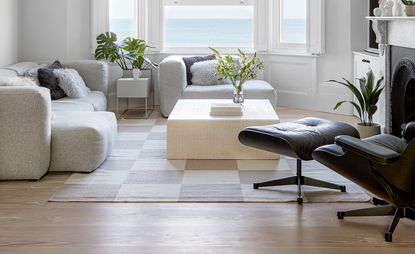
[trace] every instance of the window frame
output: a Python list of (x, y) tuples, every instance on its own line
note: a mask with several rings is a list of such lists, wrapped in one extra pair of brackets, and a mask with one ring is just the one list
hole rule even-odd
[[(206, 53), (211, 51), (206, 47), (166, 47), (164, 39), (165, 35), (165, 6), (168, 5), (177, 6), (181, 5), (186, 6), (192, 6), (203, 5), (213, 6), (224, 5), (222, 6), (230, 5), (234, 6), (244, 4), (253, 6), (253, 31), (252, 35), (253, 43), (253, 47), (245, 48), (240, 48), (246, 52), (254, 52), (257, 46), (257, 41), (256, 30), (258, 21), (257, 14), (257, 1), (253, 0), (209, 0), (209, 2), (203, 2), (195, 0), (160, 0), (161, 2), (160, 8), (161, 18), (159, 27), (160, 31), (160, 35), (161, 43), (160, 41), (161, 48), (160, 53), (172, 53), (193, 54)], [(233, 47), (217, 47), (215, 48), (225, 53), (233, 53), (239, 48)]]
[(310, 1), (306, 0), (307, 7), (306, 8), (306, 43), (298, 43), (282, 42), (282, 28), (284, 15), (283, 14), (283, 7), (284, 1), (290, 1), (288, 0), (274, 0), (272, 10), (273, 8), (272, 23), (275, 27), (273, 30), (273, 46), (274, 52), (285, 52), (283, 53), (292, 52), (306, 52), (309, 39), (309, 24), (310, 26), (309, 19), (310, 14), (309, 11)]
[[(133, 37), (140, 37), (140, 24), (142, 24), (141, 20), (138, 18), (142, 15), (139, 15), (139, 10), (141, 10), (140, 6), (139, 5), (139, 0), (132, 0), (133, 2), (134, 8), (133, 6), (134, 11), (134, 15), (133, 19), (134, 27), (135, 31), (134, 32)], [(108, 30), (111, 30), (111, 9), (109, 6), (108, 11)], [(107, 0), (110, 7), (111, 1), (111, 0)], [(123, 40), (122, 38), (118, 38), (120, 42), (122, 40)]]
[[(243, 1), (253, 1), (254, 11), (254, 49), (244, 49), (249, 53), (255, 51), (259, 53), (266, 54), (306, 56), (325, 54), (325, 0), (307, 0), (307, 40), (306, 45), (302, 44), (279, 43), (279, 30), (281, 15), (279, 14), (280, 8), (280, 0), (245, 0)], [(149, 49), (149, 53), (162, 54), (203, 54), (211, 52), (206, 48), (163, 48), (164, 26), (164, 0), (137, 0), (138, 18), (138, 37), (147, 41), (153, 48)], [(109, 30), (109, 0), (91, 0), (91, 19), (91, 51), (93, 54), (96, 46), (96, 36)], [(243, 0), (208, 0), (212, 3), (218, 3), (222, 4), (226, 1), (239, 2)], [(218, 48), (226, 53), (234, 53), (236, 49), (228, 48)], [(179, 1), (197, 1), (195, 0), (176, 0)], [(199, 3), (203, 5), (207, 3)]]

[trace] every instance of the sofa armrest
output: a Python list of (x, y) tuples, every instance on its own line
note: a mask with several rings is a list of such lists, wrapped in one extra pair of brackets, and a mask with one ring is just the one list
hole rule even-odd
[(39, 179), (48, 171), (50, 163), (51, 123), (51, 102), (50, 93), (48, 89), (36, 87), (1, 87), (0, 93), (0, 180), (35, 180)]
[(348, 151), (359, 155), (373, 162), (384, 165), (387, 165), (395, 161), (401, 157), (401, 155), (394, 151), (385, 147), (349, 136), (340, 136), (336, 138), (335, 143), (339, 146)]
[(182, 57), (178, 56), (169, 56), (163, 60), (160, 64), (159, 69), (159, 81), (160, 103), (161, 112), (165, 117), (169, 116), (174, 107), (178, 100), (182, 98), (183, 92), (187, 85), (186, 68)]
[(100, 61), (90, 60), (78, 60), (80, 61), (63, 62), (63, 67), (69, 68), (76, 69), (84, 80), (86, 84), (90, 89), (103, 92), (107, 95), (108, 91), (109, 75), (108, 68), (108, 64), (104, 62)]

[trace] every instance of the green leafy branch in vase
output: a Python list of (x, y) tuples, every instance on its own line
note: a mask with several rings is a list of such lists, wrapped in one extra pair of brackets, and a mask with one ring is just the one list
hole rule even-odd
[(219, 77), (219, 80), (230, 80), (230, 81), (234, 87), (237, 94), (243, 94), (243, 86), (247, 80), (255, 80), (258, 76), (260, 71), (265, 67), (263, 62), (258, 58), (257, 53), (254, 53), (252, 57), (248, 58), (247, 54), (240, 49), (238, 49), (239, 55), (239, 59), (236, 58), (230, 55), (223, 56), (219, 51), (213, 48), (210, 48), (214, 53), (218, 62), (216, 73), (216, 76)]

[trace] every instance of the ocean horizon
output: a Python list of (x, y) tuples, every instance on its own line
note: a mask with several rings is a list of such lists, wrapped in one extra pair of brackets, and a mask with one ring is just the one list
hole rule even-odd
[[(254, 29), (253, 21), (248, 19), (183, 19), (169, 19), (165, 21), (164, 31), (165, 41), (165, 47), (177, 48), (180, 47), (230, 47), (253, 48), (254, 44)], [(302, 19), (285, 19), (283, 25), (282, 40), (295, 43), (305, 43), (306, 39), (306, 22)], [(124, 19), (111, 19), (111, 31), (116, 33), (120, 41), (133, 34), (134, 24), (132, 20)]]

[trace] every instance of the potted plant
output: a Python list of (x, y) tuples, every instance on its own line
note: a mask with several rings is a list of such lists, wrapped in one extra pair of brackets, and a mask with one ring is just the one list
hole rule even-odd
[(241, 104), (244, 102), (243, 86), (246, 81), (256, 79), (258, 75), (260, 70), (264, 69), (264, 65), (262, 61), (257, 57), (257, 53), (254, 53), (252, 57), (248, 58), (246, 54), (242, 50), (238, 49), (240, 59), (239, 60), (229, 55), (223, 56), (218, 50), (211, 48), (215, 55), (218, 62), (216, 75), (220, 80), (224, 80), (229, 79), (232, 84), (234, 88), (234, 95), (233, 102)]
[(128, 37), (119, 43), (117, 43), (118, 39), (116, 34), (111, 32), (105, 32), (107, 33), (100, 34), (97, 38), (97, 47), (95, 51), (95, 56), (96, 60), (106, 60), (112, 63), (118, 64), (124, 71), (124, 76), (132, 76), (135, 78), (139, 78), (141, 75), (141, 70), (146, 69), (150, 67), (156, 68), (159, 66), (145, 57), (146, 48), (150, 48), (144, 40), (137, 39)]
[(371, 69), (364, 78), (359, 79), (359, 88), (344, 78), (344, 82), (341, 81), (331, 80), (328, 82), (333, 82), (344, 86), (348, 88), (353, 94), (356, 98), (357, 101), (343, 101), (337, 103), (334, 109), (335, 111), (342, 105), (347, 102), (349, 102), (356, 110), (358, 114), (361, 121), (357, 127), (362, 139), (365, 138), (379, 134), (380, 134), (380, 125), (373, 122), (373, 117), (378, 109), (377, 105), (379, 98), (381, 94), (384, 89), (384, 86), (382, 86), (384, 78), (383, 77), (377, 81), (375, 86), (375, 77)]
[(415, 16), (415, 1), (413, 0), (402, 0), (402, 2), (405, 6), (405, 10), (406, 16)]

